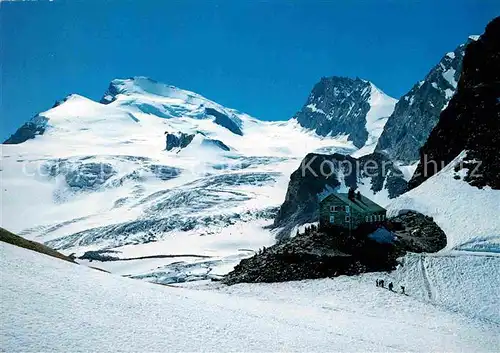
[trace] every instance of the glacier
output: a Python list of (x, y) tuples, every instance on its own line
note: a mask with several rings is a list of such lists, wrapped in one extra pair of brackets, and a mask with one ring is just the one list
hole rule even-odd
[[(30, 239), (45, 243), (67, 254), (74, 253), (79, 257), (88, 251), (115, 251), (119, 257), (152, 256), (162, 253), (176, 255), (175, 244), (182, 238), (189, 239), (193, 252), (208, 259), (181, 258), (183, 265), (176, 264), (173, 277), (153, 273), (170, 273), (170, 260), (164, 260), (163, 266), (156, 266), (129, 274), (169, 283), (193, 278), (190, 273), (204, 269), (209, 272), (221, 266), (229, 270), (244, 256), (274, 241), (274, 233), (268, 229), (284, 197), (290, 175), (306, 153), (316, 150), (338, 151), (350, 154), (358, 149), (345, 136), (322, 137), (300, 126), (296, 120), (264, 122), (236, 110), (225, 107), (198, 94), (142, 77), (113, 80), (101, 100), (97, 102), (77, 94), (72, 94), (28, 122), (22, 134), (2, 146), (3, 157), (1, 175), (3, 181), (2, 194), (3, 203), (10, 206), (4, 209), (1, 223), (3, 227)], [(193, 268), (197, 269), (179, 274), (178, 267)], [(222, 233), (227, 230), (232, 236), (231, 245)], [(102, 267), (114, 267), (117, 263), (101, 263)], [(130, 253), (130, 247), (138, 249), (134, 255)], [(208, 247), (204, 238), (213, 239)], [(253, 236), (258, 242), (247, 240)]]

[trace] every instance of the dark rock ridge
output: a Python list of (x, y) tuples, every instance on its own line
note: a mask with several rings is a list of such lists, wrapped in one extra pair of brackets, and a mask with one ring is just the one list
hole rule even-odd
[(38, 115), (32, 119), (24, 124), (13, 134), (7, 139), (2, 144), (19, 144), (31, 139), (33, 139), (38, 135), (43, 135), (46, 129), (48, 120), (48, 118)]
[(377, 144), (376, 151), (387, 153), (390, 157), (407, 163), (417, 161), (419, 157), (419, 149), (426, 141), (431, 131), (437, 123), (441, 112), (446, 106), (455, 92), (462, 68), (462, 62), (466, 46), (474, 40), (469, 39), (467, 43), (460, 45), (452, 52), (446, 54), (437, 65), (433, 67), (423, 80), (415, 84), (410, 91), (400, 98), (386, 124)]
[[(489, 186), (494, 189), (500, 189), (500, 160), (498, 156), (500, 149), (500, 16), (489, 22), (483, 35), (476, 41), (471, 43), (467, 46), (463, 62), (462, 72), (456, 93), (445, 110), (441, 114), (439, 121), (420, 151), (420, 162), (414, 175), (409, 184), (409, 188), (414, 188), (436, 173), (453, 160), (463, 151), (467, 151), (463, 166), (468, 168), (468, 173), (465, 179), (470, 184), (478, 187)], [(457, 170), (462, 168), (456, 165)], [(437, 163), (428, 163), (432, 161)]]
[[(395, 269), (398, 257), (403, 256), (407, 251), (418, 252), (433, 252), (441, 250), (446, 244), (446, 236), (436, 224), (429, 218), (417, 213), (409, 213), (387, 222), (386, 228), (368, 224), (363, 225), (350, 233), (346, 230), (338, 227), (319, 230), (314, 226), (290, 239), (285, 240), (263, 250), (251, 257), (243, 260), (234, 269), (222, 279), (223, 283), (231, 285), (239, 283), (266, 282), (277, 282), (341, 276), (339, 275), (354, 275), (367, 272), (389, 271)], [(382, 232), (390, 234), (391, 242), (382, 242), (372, 235)]]
[(298, 225), (318, 221), (318, 203), (321, 193), (336, 191), (343, 183), (347, 187), (357, 188), (359, 181), (363, 179), (371, 184), (371, 190), (375, 193), (380, 192), (384, 186), (384, 182), (390, 198), (397, 197), (406, 191), (407, 183), (402, 173), (392, 161), (383, 154), (375, 153), (356, 159), (352, 157), (339, 154), (330, 155), (310, 153), (303, 160), (297, 170), (292, 173), (284, 201), (274, 222), (274, 227), (283, 227), (278, 234), (278, 239), (289, 237), (291, 229)]
[(366, 142), (368, 137), (368, 133), (366, 129), (366, 115), (370, 109), (369, 101), (371, 92), (371, 86), (369, 82), (357, 78), (355, 79), (334, 76), (332, 77), (324, 77), (315, 85), (306, 102), (300, 111), (296, 113), (293, 118), (297, 120), (299, 124), (305, 128), (313, 130), (320, 136), (344, 134), (349, 135), (348, 140), (352, 141), (356, 147), (361, 148)]
[(5, 229), (0, 227), (0, 241), (43, 254), (49, 256), (75, 263), (75, 262), (72, 256), (66, 256), (40, 243), (29, 240), (17, 235), (10, 232)]
[[(193, 140), (196, 134), (177, 133), (173, 133), (165, 132), (166, 138), (166, 150), (170, 151), (174, 149), (182, 149), (188, 146)], [(220, 149), (224, 151), (229, 151), (232, 149), (225, 144), (221, 141), (217, 139), (213, 139), (207, 138), (201, 131), (196, 133), (203, 136), (201, 144), (202, 146), (213, 147)]]
[[(39, 135), (43, 135), (49, 125), (49, 119), (42, 115), (38, 114), (35, 116), (16, 130), (17, 131), (2, 143), (5, 144), (19, 144), (27, 141), (34, 138)], [(56, 108), (69, 99), (73, 95), (67, 95), (64, 99), (56, 101), (51, 108)]]
[(406, 211), (408, 212), (403, 212), (390, 220), (388, 227), (397, 237), (399, 246), (406, 251), (409, 251), (418, 253), (422, 252), (431, 253), (436, 252), (442, 249), (446, 246), (447, 242), (446, 234), (441, 229), (434, 221), (432, 217), (429, 217), (414, 211)]
[[(34, 139), (36, 136), (44, 134), (48, 126), (49, 119), (42, 115), (38, 114), (34, 117), (17, 129), (15, 133), (11, 135), (8, 139), (3, 142), (3, 144), (19, 144), (31, 139)], [(56, 101), (51, 108), (57, 107), (68, 100), (72, 96), (68, 94), (64, 99)]]
[(220, 112), (215, 109), (206, 107), (208, 108), (205, 108), (205, 114), (209, 116), (213, 116), (215, 118), (214, 122), (219, 125), (226, 128), (235, 134), (242, 136), (244, 134), (243, 133), (240, 128), (236, 123), (235, 121), (225, 114)]

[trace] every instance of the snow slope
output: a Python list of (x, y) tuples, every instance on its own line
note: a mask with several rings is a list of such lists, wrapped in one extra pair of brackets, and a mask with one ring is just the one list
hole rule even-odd
[(488, 187), (481, 189), (472, 186), (462, 179), (468, 170), (458, 168), (455, 172), (455, 166), (459, 166), (467, 152), (463, 151), (455, 160), (417, 187), (395, 199), (388, 207), (388, 216), (393, 216), (408, 210), (414, 210), (431, 217), (445, 233), (447, 237), (447, 246), (436, 254), (408, 254), (402, 260), (402, 264), (392, 276), (394, 280), (404, 286), (416, 297), (450, 309), (493, 322), (500, 323), (500, 297), (498, 293), (500, 282), (500, 190), (494, 190)]
[(0, 338), (2, 349), (9, 352), (68, 351), (161, 351), (168, 352), (203, 351), (309, 351), (320, 352), (343, 351), (496, 351), (499, 344), (499, 325), (463, 316), (375, 287), (371, 278), (355, 277), (275, 284), (241, 285), (219, 289), (210, 286), (205, 290), (195, 290), (162, 286), (123, 278), (68, 263), (0, 242), (0, 259), (2, 287), (0, 294), (1, 303)]
[(368, 133), (368, 137), (364, 146), (357, 151), (351, 154), (353, 157), (357, 158), (374, 152), (375, 148), (382, 133), (385, 125), (390, 115), (393, 113), (397, 100), (387, 95), (374, 85), (375, 84), (370, 83), (370, 87), (371, 91), (369, 101), (370, 109), (366, 116), (366, 123), (365, 127)]
[(396, 283), (404, 285), (407, 293), (411, 293), (412, 297), (441, 306), (453, 311), (460, 312), (472, 317), (500, 324), (500, 297), (498, 293), (500, 286), (500, 255), (495, 253), (485, 253), (461, 251), (453, 251), (434, 254), (409, 254), (405, 256), (400, 267), (391, 276)]
[(414, 210), (433, 218), (447, 236), (447, 247), (442, 251), (457, 250), (500, 252), (500, 190), (494, 190), (488, 187), (481, 189), (472, 186), (461, 179), (466, 175), (466, 170), (462, 169), (456, 172), (454, 170), (455, 166), (459, 164), (465, 155), (465, 150), (457, 158), (435, 175), (428, 179), (424, 183), (395, 199), (388, 207), (388, 216), (393, 216), (406, 210)]

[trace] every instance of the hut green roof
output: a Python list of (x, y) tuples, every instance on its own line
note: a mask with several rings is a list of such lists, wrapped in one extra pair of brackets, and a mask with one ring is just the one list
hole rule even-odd
[(361, 194), (361, 199), (358, 199), (356, 195), (353, 200), (349, 199), (349, 198), (347, 193), (332, 193), (323, 199), (320, 203), (328, 202), (332, 197), (339, 199), (347, 205), (351, 207), (359, 212), (364, 213), (371, 213), (382, 212), (386, 211), (385, 209), (368, 198), (362, 195)]

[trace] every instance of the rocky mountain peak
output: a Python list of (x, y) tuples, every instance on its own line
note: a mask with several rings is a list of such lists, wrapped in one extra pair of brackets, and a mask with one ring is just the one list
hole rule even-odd
[(500, 189), (500, 163), (498, 159), (498, 152), (500, 148), (500, 106), (499, 102), (500, 90), (500, 16), (489, 22), (483, 35), (475, 41), (471, 42), (467, 47), (463, 61), (463, 68), (456, 92), (446, 109), (441, 113), (439, 121), (420, 151), (420, 162), (415, 173), (409, 185), (413, 188), (419, 185), (451, 162), (465, 150), (466, 157), (456, 166), (455, 170), (468, 169), (464, 179), (472, 185), (482, 187), (487, 185), (494, 189)]
[[(370, 132), (367, 128), (368, 114), (373, 106), (371, 99), (372, 93), (375, 86), (368, 81), (357, 78), (354, 79), (346, 77), (331, 76), (333, 77), (323, 77), (313, 88), (306, 102), (300, 111), (294, 117), (302, 127), (315, 131), (319, 136), (328, 136), (347, 135), (349, 141), (352, 141), (353, 145), (359, 148), (363, 147), (369, 138)], [(388, 117), (392, 111), (393, 105), (392, 98), (384, 95), (381, 91), (377, 89), (386, 99), (378, 103), (389, 105), (390, 111), (385, 110), (384, 113)]]

